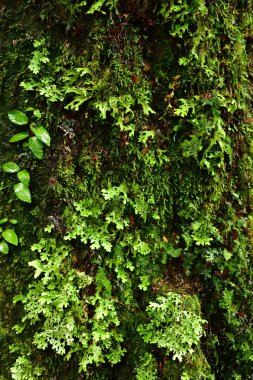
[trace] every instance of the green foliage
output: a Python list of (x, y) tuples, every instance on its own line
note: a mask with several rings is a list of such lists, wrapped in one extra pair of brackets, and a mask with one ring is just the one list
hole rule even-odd
[(0, 252), (4, 254), (8, 254), (9, 250), (9, 247), (6, 241), (2, 241), (0, 244)]
[[(113, 301), (101, 298), (98, 291), (95, 295), (89, 296), (89, 287), (92, 283), (93, 278), (71, 268), (71, 247), (66, 245), (57, 245), (55, 238), (42, 239), (38, 244), (33, 245), (32, 250), (39, 252), (40, 257), (28, 264), (35, 268), (35, 276), (37, 280), (30, 285), (28, 295), (15, 297), (15, 302), (19, 301), (23, 303), (26, 313), (22, 321), (32, 325), (40, 323), (39, 328), (33, 338), (33, 343), (37, 348), (45, 350), (49, 345), (58, 355), (65, 355), (65, 359), (69, 360), (74, 353), (78, 354), (80, 370), (86, 372), (89, 365), (94, 363), (97, 365), (106, 361), (114, 364), (119, 361), (124, 351), (119, 347), (122, 338), (115, 328), (119, 325), (116, 308)], [(15, 325), (16, 333), (21, 333), (25, 327), (21, 325)], [(78, 296), (82, 290), (82, 299)]]
[(22, 182), (19, 183), (15, 185), (14, 186), (14, 190), (15, 194), (18, 198), (24, 202), (31, 203), (31, 194), (28, 186)]
[(166, 355), (173, 353), (173, 360), (177, 359), (180, 361), (188, 354), (193, 354), (195, 347), (199, 345), (201, 336), (203, 335), (203, 324), (206, 322), (200, 316), (200, 307), (196, 297), (188, 296), (183, 296), (172, 292), (164, 296), (157, 298), (157, 302), (151, 302), (146, 310), (149, 318), (149, 323), (139, 326), (138, 330), (146, 343), (155, 344), (159, 347), (166, 349)]
[(138, 380), (155, 380), (157, 379), (157, 375), (156, 364), (155, 360), (150, 353), (146, 353), (143, 358), (140, 358), (140, 363), (137, 369), (136, 378)]
[[(43, 144), (50, 146), (51, 139), (49, 134), (47, 130), (42, 126), (34, 127), (32, 122), (30, 126), (30, 130), (35, 135), (29, 138), (28, 143), (29, 148), (35, 157), (42, 160), (43, 158)], [(7, 114), (11, 122), (18, 125), (25, 125), (29, 123), (29, 119), (28, 119), (27, 115), (20, 111), (11, 111)], [(24, 131), (16, 134), (12, 136), (9, 140), (9, 142), (18, 142), (27, 138), (30, 136), (28, 132)], [(39, 110), (34, 110), (32, 109), (35, 117), (40, 119), (41, 115)], [(4, 170), (4, 165), (3, 168)]]
[(19, 133), (18, 133), (12, 136), (9, 140), (9, 142), (16, 142), (26, 139), (28, 136), (29, 138), (29, 133), (27, 132), (21, 132)]
[(18, 238), (14, 230), (12, 229), (7, 229), (2, 232), (2, 236), (7, 242), (16, 246), (18, 245)]
[(2, 167), (3, 171), (7, 173), (15, 173), (19, 171), (20, 169), (20, 168), (16, 163), (12, 162), (8, 162), (2, 165)]
[[(4, 231), (2, 227), (0, 227), (0, 232), (4, 240), (0, 242), (0, 252), (4, 254), (8, 254), (9, 252), (9, 243), (16, 246), (19, 244), (18, 236), (13, 228), (6, 228)], [(0, 220), (0, 225), (4, 224), (8, 222), (11, 224), (17, 224), (18, 222), (17, 220), (13, 219), (8, 220), (8, 218), (4, 218)]]
[[(14, 185), (14, 192), (18, 199), (24, 202), (28, 203), (32, 203), (30, 188), (29, 190), (30, 176), (27, 170), (20, 170), (20, 166), (13, 162), (8, 162), (2, 165), (3, 171), (7, 173), (17, 173), (17, 176), (20, 181), (18, 184)], [(32, 152), (35, 157), (39, 159), (43, 159), (43, 144), (50, 146), (51, 139), (49, 133), (45, 128), (41, 126), (35, 127), (31, 124), (30, 129), (34, 134), (35, 136), (29, 138), (28, 143), (29, 148)], [(8, 112), (8, 117), (13, 124), (20, 125), (25, 125), (29, 123), (29, 120), (26, 114), (17, 110)], [(8, 142), (18, 142), (25, 139), (30, 136), (28, 132), (22, 132), (14, 135)], [(38, 109), (34, 110), (34, 116), (37, 118), (42, 117)]]
[(17, 173), (18, 178), (24, 185), (29, 186), (30, 180), (30, 176), (28, 171), (26, 170), (22, 170)]
[(99, 11), (105, 14), (107, 12), (102, 11), (101, 7), (102, 8), (104, 6), (109, 7), (107, 8), (112, 9), (116, 8), (118, 1), (119, 0), (98, 0), (93, 3), (93, 4), (89, 9), (87, 12), (87, 14), (93, 14), (95, 12)]
[(50, 136), (46, 129), (44, 127), (40, 126), (35, 128), (33, 127), (31, 127), (31, 129), (35, 135), (37, 139), (43, 143), (48, 146), (50, 146)]
[(8, 113), (8, 117), (10, 121), (14, 124), (19, 125), (24, 125), (28, 124), (29, 120), (27, 116), (27, 115), (22, 112), (18, 110), (14, 110), (9, 112)]
[[(157, 2), (80, 1), (58, 0), (54, 2), (32, 0), (27, 2), (26, 15), (33, 15), (35, 26), (20, 59), (27, 66), (18, 77), (21, 82), (22, 96), (27, 98), (29, 118), (19, 110), (9, 112), (12, 130), (7, 123), (2, 139), (4, 147), (6, 138), (19, 158), (9, 151), (2, 166), (1, 195), (1, 283), (0, 302), (3, 307), (3, 350), (0, 354), (6, 376), (18, 379), (59, 378), (124, 379), (128, 378), (186, 380), (223, 378), (251, 380), (252, 376), (252, 226), (252, 105), (251, 74), (252, 4), (247, 1), (217, 2), (176, 0)], [(14, 231), (13, 213), (30, 220), (33, 245), (25, 240), (29, 229), (24, 221), (16, 227), (19, 238), (19, 255), (6, 255), (15, 237), (4, 240), (8, 231)], [(13, 134), (16, 122), (26, 125), (23, 131)], [(8, 173), (17, 173), (19, 183), (14, 185)], [(13, 186), (21, 202), (13, 201), (11, 193)], [(33, 198), (31, 207), (30, 179)]]
[(43, 143), (36, 137), (34, 136), (29, 138), (28, 143), (29, 148), (33, 154), (37, 159), (42, 160), (43, 158)]
[(11, 368), (12, 379), (17, 380), (25, 380), (29, 379), (30, 380), (36, 380), (40, 378), (43, 373), (43, 369), (39, 364), (35, 364), (28, 358), (23, 357), (19, 357), (15, 362), (15, 366)]
[[(45, 59), (40, 58), (45, 55), (49, 57), (49, 52), (45, 47), (48, 43), (44, 39), (34, 42), (34, 47), (38, 49), (34, 53), (38, 60), (38, 64), (35, 66), (40, 68), (35, 70), (32, 63), (29, 67), (34, 75), (27, 81), (20, 84), (25, 90), (30, 91), (35, 90), (40, 96), (44, 97), (50, 102), (65, 101), (65, 108), (78, 111), (83, 104), (87, 103), (98, 112), (101, 118), (105, 120), (109, 113), (122, 129), (124, 125), (123, 121), (128, 113), (133, 114), (133, 109), (138, 105), (142, 108), (145, 115), (153, 112), (149, 104), (149, 100), (151, 95), (148, 83), (144, 82), (142, 86), (135, 86), (132, 77), (132, 73), (129, 69), (125, 71), (124, 66), (119, 64), (116, 52), (111, 66), (104, 69), (98, 67), (97, 62), (92, 55), (91, 57), (85, 54), (72, 63), (71, 59), (65, 46), (61, 47), (59, 56)], [(132, 40), (126, 41), (125, 54), (129, 62), (133, 54), (132, 50), (133, 43), (136, 50), (137, 45), (137, 41), (133, 33)], [(122, 89), (112, 86), (107, 87), (108, 82), (113, 75), (121, 76), (120, 80), (126, 83), (121, 83)], [(93, 49), (96, 53), (102, 43), (103, 29), (100, 37), (95, 43)], [(137, 58), (136, 69), (139, 75), (143, 76), (138, 66), (140, 57), (133, 57)], [(66, 56), (67, 65), (62, 64), (62, 55)], [(50, 66), (50, 70), (46, 76), (45, 73)], [(76, 66), (77, 62), (80, 66)]]

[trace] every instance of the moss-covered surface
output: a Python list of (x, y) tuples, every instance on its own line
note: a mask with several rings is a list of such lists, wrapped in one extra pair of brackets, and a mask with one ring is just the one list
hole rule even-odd
[[(0, 359), (0, 379), (138, 379), (194, 380), (199, 379), (252, 379), (253, 341), (252, 318), (252, 124), (252, 1), (130, 1), (101, 0), (90, 2), (59, 0), (54, 2), (30, 0), (26, 1), (6, 1), (0, 10), (2, 42), (0, 53), (1, 128), (0, 135), (1, 163), (12, 160), (30, 172), (32, 204), (25, 203), (16, 198), (12, 187), (17, 181), (16, 174), (1, 173), (0, 218), (17, 219), (19, 223), (14, 226), (19, 239), (19, 245), (0, 257), (1, 348)], [(23, 129), (10, 123), (6, 112), (15, 108), (26, 112), (33, 126), (44, 125), (51, 137), (51, 146), (43, 148), (44, 157), (39, 161), (23, 143), (8, 143), (9, 137)], [(37, 119), (35, 109), (40, 109), (41, 117)]]

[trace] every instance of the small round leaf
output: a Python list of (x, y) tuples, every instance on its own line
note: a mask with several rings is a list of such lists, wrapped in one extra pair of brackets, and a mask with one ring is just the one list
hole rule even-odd
[(28, 132), (22, 132), (18, 133), (12, 136), (9, 140), (10, 143), (15, 142), (17, 142), (25, 139), (29, 136)]
[(2, 165), (2, 167), (3, 171), (7, 173), (15, 173), (19, 171), (20, 169), (20, 168), (16, 163), (12, 162), (8, 162)]
[(16, 246), (18, 245), (18, 238), (14, 230), (10, 229), (8, 229), (2, 232), (3, 239), (4, 238), (7, 242)]
[(31, 203), (31, 194), (29, 189), (25, 184), (20, 182), (14, 186), (14, 191), (16, 196), (21, 200), (28, 203)]
[(8, 220), (8, 218), (4, 218), (0, 220), (0, 225), (6, 223)]
[(18, 180), (19, 179), (24, 185), (29, 186), (30, 180), (30, 176), (28, 171), (27, 170), (23, 170), (17, 173)]
[(14, 124), (19, 125), (24, 125), (28, 124), (29, 120), (27, 116), (27, 115), (22, 112), (18, 110), (13, 110), (8, 113), (8, 117), (10, 121)]
[(7, 242), (3, 240), (4, 241), (0, 242), (0, 252), (4, 254), (8, 254), (9, 250), (9, 246)]

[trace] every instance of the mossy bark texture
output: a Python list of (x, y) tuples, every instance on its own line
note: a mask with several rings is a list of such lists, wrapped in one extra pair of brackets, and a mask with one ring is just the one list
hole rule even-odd
[[(166, 379), (171, 380), (248, 380), (252, 379), (253, 345), (253, 289), (252, 254), (253, 232), (252, 180), (253, 176), (252, 111), (253, 76), (252, 67), (253, 5), (251, 0), (156, 0), (93, 0), (43, 0), (9, 1), (0, 3), (0, 66), (1, 125), (0, 130), (0, 327), (0, 380), (66, 380), (70, 379), (115, 380), (133, 379), (144, 380)], [(13, 109), (23, 112), (8, 114)]]

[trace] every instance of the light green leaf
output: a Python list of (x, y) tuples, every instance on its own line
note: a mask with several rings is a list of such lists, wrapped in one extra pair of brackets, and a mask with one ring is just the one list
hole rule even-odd
[(95, 2), (90, 8), (87, 12), (87, 14), (92, 14), (96, 12), (96, 11), (100, 11), (101, 13), (105, 14), (105, 12), (101, 10), (101, 8), (105, 2), (107, 0), (99, 0)]
[(10, 143), (15, 142), (17, 142), (25, 139), (29, 136), (28, 132), (22, 132), (18, 133), (12, 136), (9, 140)]
[(7, 242), (16, 246), (18, 245), (18, 238), (14, 230), (10, 229), (6, 229), (8, 230), (3, 231), (2, 235), (3, 237)]
[(50, 146), (50, 140), (51, 140), (50, 136), (48, 132), (44, 127), (40, 126), (36, 128), (32, 127), (31, 128), (31, 129), (34, 133), (37, 138), (46, 145), (49, 146)]
[(17, 175), (19, 180), (25, 185), (29, 186), (30, 180), (30, 176), (27, 170), (23, 170), (19, 172), (18, 173)]
[(6, 223), (8, 220), (8, 218), (4, 218), (0, 220), (0, 225)]
[(30, 138), (29, 139), (29, 147), (35, 157), (39, 159), (43, 159), (43, 145), (41, 141), (36, 137), (32, 137)]
[(9, 247), (7, 242), (3, 240), (4, 241), (0, 242), (0, 252), (2, 252), (4, 254), (8, 254), (9, 250)]
[(13, 110), (8, 113), (8, 117), (10, 121), (14, 124), (19, 125), (24, 125), (28, 124), (29, 120), (27, 116), (27, 115), (22, 112), (18, 110)]
[(2, 165), (2, 167), (3, 171), (7, 173), (15, 173), (19, 171), (20, 169), (20, 168), (16, 163), (12, 162), (8, 162)]
[(14, 191), (16, 196), (21, 200), (28, 203), (31, 203), (31, 194), (29, 189), (25, 184), (20, 182), (14, 186)]
[(41, 117), (41, 113), (39, 109), (35, 109), (33, 112), (34, 116), (38, 118), (39, 120)]
[(10, 219), (10, 223), (13, 224), (18, 224), (18, 220), (14, 219)]

